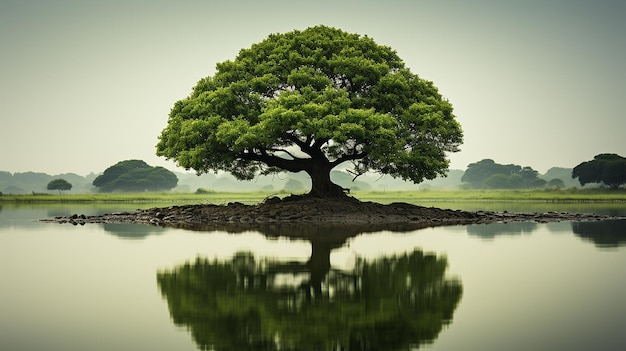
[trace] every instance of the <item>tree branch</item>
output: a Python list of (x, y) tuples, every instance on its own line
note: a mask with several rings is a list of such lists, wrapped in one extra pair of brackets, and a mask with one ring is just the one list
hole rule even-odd
[(267, 151), (276, 152), (281, 152), (286, 154), (294, 160), (302, 160), (303, 158), (298, 157), (292, 154), (292, 153), (285, 149), (279, 149), (269, 148), (271, 149), (267, 149)]
[(290, 135), (286, 138), (291, 141), (295, 144), (304, 152), (310, 155), (310, 146), (309, 146), (307, 141), (303, 141), (298, 138), (298, 137), (294, 135)]
[(258, 153), (248, 151), (244, 151), (237, 156), (243, 160), (261, 162), (271, 167), (277, 167), (292, 172), (299, 172), (305, 170), (308, 163), (307, 159), (296, 158), (291, 160), (268, 154), (265, 149), (261, 149)]
[(352, 180), (353, 183), (357, 178), (365, 173), (366, 172), (358, 171), (354, 171), (349, 169), (345, 170), (350, 174), (354, 176)]
[(349, 161), (358, 160), (364, 158), (367, 154), (362, 152), (360, 153), (346, 154), (336, 159), (336, 160), (330, 163), (334, 167), (344, 162)]
[(317, 149), (321, 149), (322, 146), (330, 140), (327, 138), (323, 138), (315, 140), (311, 147)]

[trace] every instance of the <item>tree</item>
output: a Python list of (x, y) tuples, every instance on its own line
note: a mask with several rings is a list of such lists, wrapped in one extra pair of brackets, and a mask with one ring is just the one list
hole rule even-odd
[(172, 159), (186, 169), (194, 169), (198, 174), (221, 170), (229, 172), (242, 181), (252, 179), (258, 174), (269, 174), (283, 171), (308, 173), (312, 184), (310, 194), (322, 196), (346, 196), (342, 188), (331, 181), (330, 171), (344, 162), (352, 162), (351, 172), (356, 177), (368, 171), (378, 172), (418, 183), (445, 174), (449, 164), (445, 152), (455, 152), (462, 141), (462, 131), (452, 112), (452, 105), (440, 95), (434, 85), (412, 73), (391, 48), (378, 45), (370, 38), (319, 25), (300, 31), (271, 35), (261, 42), (241, 51), (235, 59), (217, 64), (215, 75), (200, 80), (188, 97), (175, 103), (170, 113), (168, 123), (158, 139), (157, 155)]
[(468, 184), (473, 188), (482, 188), (484, 182), (494, 175), (501, 175), (508, 176), (517, 173), (522, 167), (515, 165), (503, 165), (496, 163), (491, 159), (484, 159), (475, 163), (469, 164), (465, 172), (461, 178), (461, 181)]
[(58, 190), (60, 194), (63, 190), (68, 190), (68, 191), (72, 189), (72, 184), (66, 180), (64, 179), (54, 179), (47, 184), (47, 189), (50, 190)]
[(530, 167), (522, 167), (518, 165), (511, 164), (505, 165), (499, 164), (490, 159), (484, 159), (478, 162), (470, 164), (460, 180), (473, 188), (508, 189), (531, 188), (537, 188), (545, 186), (548, 181), (538, 178), (538, 172)]
[(128, 160), (121, 161), (105, 170), (103, 174), (95, 178), (93, 182), (94, 186), (98, 187), (100, 192), (127, 191), (158, 191), (169, 190), (173, 188), (177, 185), (178, 180), (175, 174), (168, 170), (162, 167), (152, 167), (141, 160)]
[(522, 177), (516, 174), (510, 175), (498, 174), (494, 174), (485, 180), (482, 184), (481, 188), (494, 189), (514, 189), (519, 188), (522, 181)]
[(582, 186), (589, 183), (601, 183), (606, 185), (613, 189), (617, 189), (622, 185), (626, 184), (626, 158), (623, 157), (616, 154), (600, 154), (595, 156), (593, 160), (587, 161), (580, 164), (573, 168), (572, 173), (572, 178), (577, 178)]

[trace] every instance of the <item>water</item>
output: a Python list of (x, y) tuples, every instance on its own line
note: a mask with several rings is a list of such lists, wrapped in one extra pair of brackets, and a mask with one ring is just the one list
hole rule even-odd
[[(63, 225), (34, 222), (38, 218), (75, 213), (95, 214), (133, 209), (136, 205), (124, 208), (71, 205), (25, 206), (18, 207), (5, 205), (0, 208), (0, 350), (258, 350), (283, 349), (309, 350), (342, 349), (400, 350), (413, 349), (444, 350), (623, 350), (626, 346), (626, 304), (622, 303), (626, 292), (626, 221), (579, 223), (519, 223), (438, 227), (406, 232), (381, 231), (361, 234), (349, 228), (282, 227), (279, 232), (198, 232), (141, 225)], [(625, 216), (626, 209), (592, 209)], [(287, 239), (279, 233), (299, 234), (301, 239)]]

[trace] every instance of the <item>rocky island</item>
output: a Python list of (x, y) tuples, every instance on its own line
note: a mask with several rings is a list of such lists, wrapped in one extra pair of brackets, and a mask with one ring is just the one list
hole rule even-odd
[(506, 222), (592, 221), (616, 218), (604, 215), (558, 212), (533, 212), (523, 213), (484, 211), (469, 211), (442, 209), (431, 207), (425, 207), (399, 202), (388, 204), (381, 204), (373, 202), (363, 202), (351, 197), (341, 198), (324, 198), (306, 195), (302, 196), (293, 195), (285, 198), (271, 197), (258, 204), (248, 205), (237, 202), (219, 205), (210, 204), (181, 205), (91, 216), (80, 214), (43, 219), (44, 222), (65, 223), (76, 225), (83, 225), (87, 223), (136, 223), (196, 230), (211, 230), (235, 228), (253, 228), (271, 225), (301, 225), (314, 226), (344, 225), (374, 229), (410, 229), (446, 225)]

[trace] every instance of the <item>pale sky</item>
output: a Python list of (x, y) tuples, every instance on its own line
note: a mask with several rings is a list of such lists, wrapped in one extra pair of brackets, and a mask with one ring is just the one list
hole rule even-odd
[(100, 172), (121, 160), (136, 159), (182, 172), (173, 162), (155, 156), (155, 146), (174, 102), (187, 96), (199, 78), (214, 74), (216, 63), (235, 58), (239, 50), (260, 41), (272, 33), (293, 31), (321, 24), (364, 35), (395, 49), (413, 73), (433, 82), (453, 105), (465, 136), (461, 151), (450, 155), (452, 169), (465, 169), (468, 164), (488, 157), (500, 163), (530, 166), (543, 173), (552, 166), (572, 167), (600, 153), (616, 153), (626, 157), (626, 1), (531, 0), (521, 1), (476, 0), (294, 1), (270, 0), (180, 1), (0, 0), (0, 170), (12, 172), (37, 171), (51, 174)]

